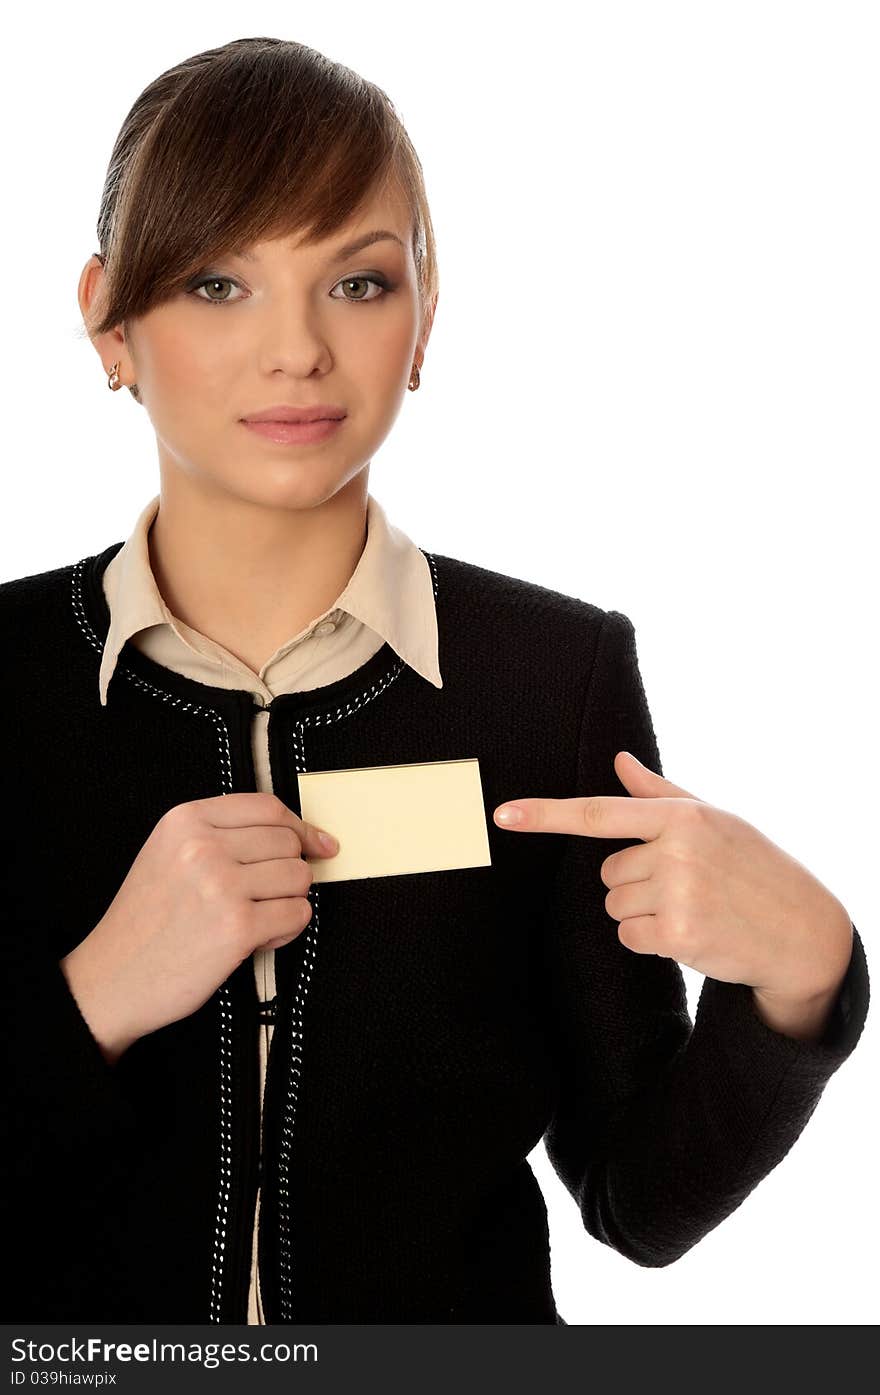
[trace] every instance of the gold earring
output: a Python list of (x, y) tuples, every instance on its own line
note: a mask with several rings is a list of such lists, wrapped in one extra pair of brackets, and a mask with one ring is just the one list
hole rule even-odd
[(413, 391), (417, 390), (420, 384), (420, 374), (418, 366), (414, 363), (408, 386), (409, 390)]
[(119, 375), (119, 363), (117, 360), (113, 365), (108, 377), (108, 387), (114, 391), (119, 389), (122, 385)]

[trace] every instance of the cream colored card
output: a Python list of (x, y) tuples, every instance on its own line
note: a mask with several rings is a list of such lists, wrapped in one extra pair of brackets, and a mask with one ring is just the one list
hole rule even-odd
[(298, 773), (302, 820), (333, 833), (339, 842), (339, 853), (329, 858), (308, 856), (314, 883), (492, 865), (478, 758), (457, 760)]

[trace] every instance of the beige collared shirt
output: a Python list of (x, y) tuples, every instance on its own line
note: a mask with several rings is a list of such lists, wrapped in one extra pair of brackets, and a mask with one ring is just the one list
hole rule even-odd
[[(127, 641), (157, 663), (206, 684), (227, 689), (248, 689), (267, 705), (276, 694), (320, 687), (345, 677), (360, 667), (387, 641), (403, 661), (438, 688), (443, 686), (439, 668), (437, 623), (432, 577), (426, 556), (400, 529), (390, 524), (379, 502), (370, 493), (367, 500), (367, 538), (355, 570), (336, 602), (272, 654), (257, 673), (224, 647), (172, 616), (159, 592), (149, 558), (148, 533), (159, 509), (161, 496), (154, 497), (141, 512), (131, 534), (106, 569), (102, 582), (111, 617), (99, 673), (99, 699), (104, 704), (119, 655)], [(257, 789), (273, 793), (267, 739), (268, 713), (255, 712), (252, 728), (252, 748)], [(255, 1212), (247, 1323), (264, 1325), (257, 1261), (257, 1243), (260, 1197), (258, 1190)], [(253, 959), (258, 1000), (267, 1002), (275, 996), (274, 950), (256, 950)], [(268, 1022), (260, 1028), (260, 1134), (267, 1062), (274, 1028)]]

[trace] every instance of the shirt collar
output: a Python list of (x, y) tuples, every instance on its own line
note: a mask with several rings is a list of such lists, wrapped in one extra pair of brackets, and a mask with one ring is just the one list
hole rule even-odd
[[(391, 524), (378, 500), (367, 494), (367, 540), (352, 576), (331, 609), (343, 610), (382, 637), (407, 664), (438, 688), (443, 686), (439, 668), (437, 619), (432, 576), (427, 556), (402, 530)], [(161, 495), (157, 495), (142, 509), (132, 532), (106, 569), (103, 586), (111, 616), (99, 672), (99, 694), (101, 705), (106, 705), (108, 687), (126, 640), (145, 627), (168, 623), (186, 644), (190, 644), (160, 594), (151, 566), (148, 542), (149, 529), (159, 509)]]

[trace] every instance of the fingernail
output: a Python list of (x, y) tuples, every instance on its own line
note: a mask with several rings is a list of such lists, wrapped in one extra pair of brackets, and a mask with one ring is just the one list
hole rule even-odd
[(321, 830), (318, 835), (320, 844), (325, 851), (330, 852), (336, 852), (338, 849), (338, 842), (336, 838)]
[(520, 807), (513, 805), (506, 805), (496, 810), (496, 819), (501, 822), (507, 824), (515, 824), (521, 822), (524, 816), (524, 812)]

